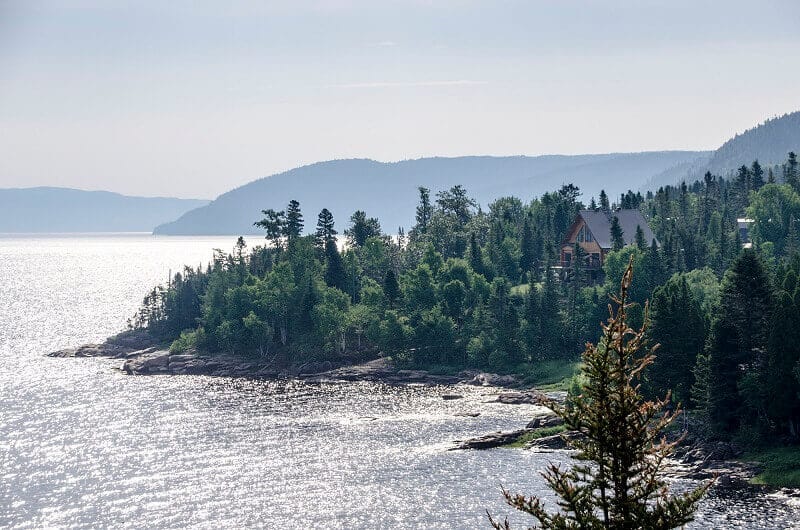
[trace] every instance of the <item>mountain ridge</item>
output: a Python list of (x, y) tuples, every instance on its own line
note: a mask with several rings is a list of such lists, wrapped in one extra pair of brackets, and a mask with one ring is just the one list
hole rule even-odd
[(154, 227), (193, 209), (208, 204), (207, 200), (166, 197), (146, 197), (130, 196), (103, 190), (83, 190), (72, 188), (49, 186), (0, 188), (0, 233), (95, 232), (151, 232)]
[(429, 157), (382, 163), (371, 159), (341, 159), (312, 163), (258, 179), (224, 193), (207, 205), (187, 213), (177, 220), (157, 227), (153, 233), (172, 235), (207, 234), (212, 235), (260, 233), (251, 225), (265, 208), (283, 209), (291, 198), (299, 201), (306, 217), (306, 228), (310, 229), (318, 212), (323, 208), (331, 210), (341, 227), (355, 209), (365, 209), (369, 215), (377, 216), (386, 230), (393, 231), (400, 226), (409, 228), (413, 220), (418, 186), (429, 187), (434, 193), (460, 183), (484, 206), (496, 198), (512, 194), (528, 199), (572, 181), (581, 188), (586, 199), (604, 189), (613, 197), (629, 189), (637, 189), (646, 178), (666, 168), (704, 154), (704, 151), (657, 151), (637, 153), (609, 153), (578, 155), (501, 156), (481, 155), (458, 157)]

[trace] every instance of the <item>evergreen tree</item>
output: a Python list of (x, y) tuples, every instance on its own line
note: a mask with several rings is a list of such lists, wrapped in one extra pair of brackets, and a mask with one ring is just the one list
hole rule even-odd
[(315, 236), (315, 244), (318, 248), (323, 249), (329, 240), (335, 240), (337, 233), (334, 227), (334, 221), (332, 213), (327, 208), (323, 208), (319, 214), (317, 224)]
[(753, 373), (758, 373), (763, 365), (772, 301), (770, 283), (760, 259), (752, 250), (745, 250), (737, 259), (725, 276), (722, 287), (721, 311), (712, 328), (709, 356), (708, 402), (705, 406), (714, 430), (721, 436), (729, 435), (738, 429), (746, 414), (740, 407), (739, 385), (742, 375), (742, 367)]
[(389, 306), (392, 307), (400, 295), (400, 287), (396, 276), (393, 270), (389, 269), (386, 273), (383, 284), (384, 294), (389, 302)]
[(648, 245), (645, 239), (644, 233), (640, 225), (637, 224), (635, 235), (635, 242), (637, 246), (640, 250), (647, 250)]
[(706, 335), (705, 322), (699, 306), (693, 296), (684, 277), (675, 275), (665, 284), (654, 291), (652, 301), (651, 322), (648, 335), (652, 344), (660, 344), (659, 353), (647, 376), (649, 395), (661, 395), (668, 390), (672, 390), (672, 394), (676, 401), (685, 405), (689, 404), (691, 389), (694, 383), (693, 375), (690, 368), (695, 366), (697, 355), (703, 351)]
[(368, 239), (372, 237), (380, 237), (382, 232), (378, 218), (368, 218), (364, 211), (359, 210), (354, 212), (350, 219), (351, 226), (345, 232), (349, 244), (354, 247), (363, 247)]
[(595, 200), (594, 196), (592, 196), (590, 200), (589, 209), (593, 211), (596, 210), (597, 210), (598, 206)]
[(420, 234), (424, 234), (426, 233), (433, 214), (433, 208), (430, 199), (430, 189), (423, 187), (419, 187), (419, 204), (416, 210), (416, 223), (414, 231)]
[(776, 297), (775, 310), (770, 322), (770, 334), (767, 347), (768, 357), (764, 382), (766, 411), (769, 419), (777, 425), (780, 432), (785, 433), (796, 439), (800, 436), (800, 382), (794, 377), (793, 370), (800, 362), (800, 314), (791, 296), (786, 291), (782, 291)]
[(533, 270), (535, 258), (534, 239), (533, 232), (531, 228), (529, 218), (526, 217), (523, 224), (522, 235), (520, 246), (520, 261), (519, 265), (523, 274), (531, 272)]
[(612, 242), (612, 246), (613, 250), (621, 250), (625, 245), (623, 235), (623, 231), (620, 225), (619, 220), (617, 216), (613, 216), (610, 229)]
[(796, 154), (793, 152), (789, 152), (787, 161), (783, 167), (783, 172), (784, 182), (792, 186), (793, 190), (800, 192), (800, 175), (798, 171), (798, 164)]
[[(509, 505), (533, 516), (544, 529), (668, 529), (680, 527), (692, 521), (698, 503), (710, 486), (710, 482), (683, 494), (670, 496), (666, 480), (660, 477), (665, 470), (665, 461), (679, 441), (668, 442), (659, 436), (675, 419), (678, 411), (666, 412), (667, 399), (647, 402), (640, 393), (637, 381), (654, 358), (653, 351), (645, 352), (646, 328), (635, 332), (626, 322), (627, 296), (632, 276), (632, 263), (624, 274), (619, 295), (613, 299), (616, 306), (603, 328), (603, 335), (598, 346), (588, 343), (583, 356), (585, 382), (581, 394), (571, 399), (566, 407), (554, 406), (568, 428), (583, 435), (569, 442), (578, 452), (576, 458), (579, 462), (568, 468), (553, 464), (543, 474), (548, 485), (559, 498), (558, 503), (562, 511), (554, 513), (546, 509), (541, 498), (513, 495), (504, 489), (503, 493)], [(498, 530), (511, 529), (508, 521), (499, 524), (489, 515), (491, 524)]]
[(750, 171), (751, 177), (751, 181), (752, 189), (757, 191), (765, 185), (764, 178), (764, 173), (763, 169), (756, 159), (752, 164)]
[(304, 222), (299, 202), (295, 200), (291, 200), (286, 211), (286, 221), (284, 225), (284, 234), (288, 242), (291, 243), (301, 236), (304, 226)]
[(340, 253), (337, 248), (335, 240), (330, 239), (325, 242), (325, 282), (328, 286), (336, 288), (347, 292), (347, 276)]
[(485, 270), (482, 251), (478, 244), (476, 236), (473, 231), (470, 235), (469, 260), (470, 265), (474, 271), (485, 276)]
[(282, 239), (286, 232), (286, 217), (284, 211), (276, 211), (272, 209), (262, 210), (262, 213), (265, 217), (261, 220), (254, 223), (254, 225), (263, 228), (266, 232), (266, 239), (270, 241), (275, 249), (281, 249), (282, 243)]
[(605, 191), (606, 190), (601, 190), (599, 198), (600, 202), (600, 206), (601, 210), (606, 211), (610, 211), (610, 206), (608, 197)]

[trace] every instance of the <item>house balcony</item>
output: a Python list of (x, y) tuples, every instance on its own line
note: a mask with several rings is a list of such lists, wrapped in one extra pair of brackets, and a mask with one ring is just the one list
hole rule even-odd
[[(599, 257), (588, 256), (584, 261), (583, 268), (585, 270), (594, 271), (602, 269), (602, 263)], [(574, 262), (571, 260), (560, 261), (561, 268), (565, 269), (572, 269)]]

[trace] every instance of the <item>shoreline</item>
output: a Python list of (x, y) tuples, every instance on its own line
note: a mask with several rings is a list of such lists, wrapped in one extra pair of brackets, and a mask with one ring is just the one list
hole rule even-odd
[(546, 400), (543, 393), (526, 388), (518, 377), (511, 375), (501, 375), (474, 370), (463, 370), (454, 375), (436, 374), (420, 369), (405, 369), (398, 367), (388, 358), (381, 357), (355, 364), (337, 365), (330, 361), (311, 361), (297, 365), (281, 366), (267, 359), (248, 358), (222, 353), (214, 354), (193, 350), (182, 353), (171, 353), (167, 347), (144, 331), (124, 331), (98, 344), (88, 344), (47, 353), (47, 357), (64, 358), (98, 357), (122, 361), (118, 369), (127, 375), (202, 375), (220, 377), (243, 377), (273, 379), (295, 379), (313, 382), (369, 381), (396, 384), (452, 385), (463, 384), (521, 390), (499, 396), (499, 401), (511, 404), (525, 403), (538, 404)]

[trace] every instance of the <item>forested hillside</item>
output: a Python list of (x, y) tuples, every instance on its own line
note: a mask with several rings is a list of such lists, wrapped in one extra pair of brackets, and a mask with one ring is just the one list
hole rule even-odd
[(800, 111), (766, 120), (766, 121), (733, 137), (713, 152), (701, 155), (691, 162), (679, 164), (651, 178), (641, 189), (645, 191), (649, 189), (654, 189), (662, 185), (675, 185), (683, 180), (692, 181), (700, 179), (707, 172), (727, 178), (737, 171), (739, 167), (757, 160), (766, 172), (782, 164), (788, 152), (800, 152)]
[[(614, 248), (605, 259), (603, 283), (591, 285), (580, 246), (575, 246), (572, 267), (561, 269), (557, 252), (567, 229), (583, 205), (578, 187), (569, 184), (529, 202), (510, 196), (494, 200), (485, 211), (458, 185), (434, 195), (420, 187), (414, 225), (407, 234), (385, 236), (378, 220), (359, 210), (338, 226), (330, 210), (322, 209), (315, 219), (305, 220), (299, 201), (291, 201), (285, 210), (266, 209), (257, 225), (265, 231), (268, 244), (249, 247), (241, 237), (230, 254), (219, 251), (211, 265), (178, 273), (168, 287), (154, 289), (131, 324), (171, 341), (176, 352), (194, 348), (248, 356), (268, 356), (283, 366), (323, 359), (342, 364), (384, 355), (405, 366), (473, 367), (525, 374), (546, 363), (576, 361), (585, 341), (596, 339), (598, 324), (607, 314), (608, 294), (614, 292), (630, 259), (636, 271), (628, 317), (635, 326), (642, 323), (646, 299), (652, 302), (650, 339), (662, 345), (645, 387), (653, 396), (672, 390), (676, 399), (705, 414), (715, 436), (797, 436), (800, 407), (800, 326), (798, 304), (800, 297), (800, 182), (796, 157), (791, 152), (778, 177), (768, 178), (757, 161), (742, 167), (730, 181), (708, 173), (702, 180), (643, 194), (628, 192), (611, 202), (603, 192), (589, 207), (605, 209), (612, 218), (616, 206), (641, 209), (657, 237), (649, 242), (638, 234), (627, 247), (611, 223)], [(753, 219), (745, 242), (736, 219), (745, 215)], [(347, 238), (346, 248), (337, 248), (336, 235)], [(314, 235), (304, 236), (306, 226), (315, 227)]]

